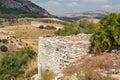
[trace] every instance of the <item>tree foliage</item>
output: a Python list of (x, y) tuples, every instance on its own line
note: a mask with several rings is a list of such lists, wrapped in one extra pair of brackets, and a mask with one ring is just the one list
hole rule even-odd
[(74, 22), (73, 22), (66, 24), (64, 28), (62, 29), (60, 29), (54, 33), (61, 36), (63, 36), (76, 35), (80, 33), (84, 33), (89, 34), (93, 33), (96, 29), (97, 24), (95, 24), (91, 22), (86, 19), (81, 19), (80, 21)]
[(13, 80), (14, 79), (21, 74), (25, 73), (24, 72), (24, 68), (26, 64), (27, 66), (28, 61), (29, 62), (33, 57), (34, 59), (35, 53), (31, 48), (24, 48), (17, 51), (3, 53), (5, 54), (1, 57), (0, 62), (0, 80)]
[(113, 48), (118, 49), (119, 49), (120, 45), (120, 14), (116, 13), (111, 13), (111, 14), (107, 16), (100, 21), (101, 25), (100, 26), (92, 36), (90, 40), (91, 42), (91, 51), (94, 53), (98, 54), (105, 51), (111, 51)]

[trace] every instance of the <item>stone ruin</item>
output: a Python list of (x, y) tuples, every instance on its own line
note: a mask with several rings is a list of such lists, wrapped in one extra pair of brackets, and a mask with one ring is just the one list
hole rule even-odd
[(90, 44), (89, 39), (91, 35), (90, 34), (86, 35), (88, 34), (81, 34), (73, 36), (61, 37), (39, 37), (39, 46), (38, 61), (38, 74), (40, 77), (41, 67), (42, 65), (42, 70), (47, 69), (52, 71), (56, 73), (60, 73), (60, 71), (68, 65), (73, 62), (79, 57), (82, 56), (80, 55), (86, 53), (90, 50), (89, 49)]

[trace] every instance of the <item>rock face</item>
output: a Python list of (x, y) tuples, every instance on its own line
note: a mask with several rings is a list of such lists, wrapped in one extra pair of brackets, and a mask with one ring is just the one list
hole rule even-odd
[[(89, 39), (91, 35), (82, 34), (75, 36), (59, 37), (49, 37), (45, 38), (41, 37), (39, 39), (39, 52), (38, 56), (39, 62), (38, 60), (38, 65), (40, 64), (42, 65), (42, 69), (48, 69), (54, 71), (55, 73), (59, 73), (61, 70), (62, 69), (71, 63), (75, 61), (75, 59), (76, 59), (81, 56), (81, 54), (87, 53), (89, 50), (89, 48), (90, 44)], [(38, 69), (39, 71), (39, 66)]]
[(11, 9), (12, 8), (23, 10), (26, 12), (33, 13), (33, 14), (37, 14), (46, 16), (50, 16), (50, 14), (44, 9), (36, 5), (30, 1), (28, 0), (0, 0), (0, 6), (3, 7)]

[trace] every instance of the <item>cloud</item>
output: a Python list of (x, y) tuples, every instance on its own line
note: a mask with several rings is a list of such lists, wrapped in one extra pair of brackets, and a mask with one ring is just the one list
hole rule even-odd
[(120, 4), (115, 4), (117, 5), (105, 5), (101, 7), (103, 10), (108, 11), (119, 11), (120, 9)]
[(113, 11), (120, 11), (120, 4), (117, 3), (120, 3), (120, 0), (113, 0), (115, 1), (111, 0), (31, 0), (31, 1), (44, 8), (50, 12), (52, 14), (58, 15), (58, 14), (73, 13), (77, 13), (81, 12), (98, 10)]
[(72, 2), (81, 1), (79, 0), (58, 0), (56, 1), (65, 2)]
[(101, 7), (104, 9), (109, 9), (113, 7), (110, 5), (105, 5)]
[(57, 6), (61, 4), (57, 1), (50, 0), (46, 2), (40, 2), (40, 0), (33, 0), (33, 2), (41, 6)]
[(110, 0), (81, 0), (84, 2), (89, 2), (94, 3), (92, 2), (96, 3), (98, 2), (105, 3), (109, 1)]
[(61, 4), (57, 1), (51, 1), (53, 0), (46, 2), (45, 5), (50, 6), (57, 6)]
[(76, 2), (71, 2), (73, 3), (68, 3), (67, 6), (73, 7), (77, 7), (81, 5)]

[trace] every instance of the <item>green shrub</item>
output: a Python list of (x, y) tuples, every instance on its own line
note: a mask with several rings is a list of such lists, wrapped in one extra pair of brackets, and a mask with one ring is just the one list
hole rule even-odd
[(46, 70), (42, 72), (42, 80), (52, 80), (54, 77), (54, 73), (48, 70)]
[(87, 33), (88, 34), (92, 33), (96, 30), (97, 26), (96, 28), (97, 24), (91, 22), (86, 19), (81, 19), (79, 22), (79, 26), (80, 28), (82, 33)]
[(0, 48), (2, 52), (4, 52), (8, 51), (8, 47), (4, 45), (3, 44)]
[(56, 28), (52, 26), (40, 26), (37, 28), (43, 29), (54, 30), (56, 30)]
[(60, 29), (54, 33), (57, 35), (64, 36), (75, 35), (79, 34), (81, 32), (80, 29), (79, 25), (75, 22), (71, 22), (73, 23), (66, 24), (64, 28), (62, 29)]
[(91, 48), (90, 48), (92, 53), (99, 54), (105, 51), (111, 51), (113, 48), (118, 49), (120, 48), (120, 14), (115, 13), (111, 13), (111, 14), (107, 16), (100, 21), (101, 25), (95, 32), (92, 36), (90, 40), (91, 42)]
[(56, 30), (56, 28), (52, 26), (46, 26), (45, 29), (52, 30)]
[(21, 50), (11, 52), (7, 52), (1, 57), (0, 62), (0, 80), (9, 80), (14, 79), (24, 73), (24, 68), (31, 59), (34, 58), (34, 57), (36, 53), (30, 48), (24, 48), (20, 49)]
[(73, 22), (66, 24), (64, 28), (63, 29), (59, 29), (54, 33), (57, 35), (63, 36), (76, 35), (82, 32), (83, 33), (89, 34), (93, 33), (96, 29), (97, 27), (96, 26), (98, 25), (91, 22), (86, 19), (82, 19), (78, 22)]
[(8, 43), (8, 40), (6, 39), (2, 39), (3, 44), (4, 43)]
[(37, 28), (44, 29), (44, 26), (40, 26)]

